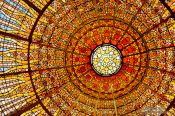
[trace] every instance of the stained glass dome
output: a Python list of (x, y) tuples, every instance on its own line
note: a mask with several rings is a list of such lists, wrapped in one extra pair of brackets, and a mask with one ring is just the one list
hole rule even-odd
[(93, 116), (175, 116), (175, 0), (0, 0), (0, 116), (84, 116), (88, 115)]

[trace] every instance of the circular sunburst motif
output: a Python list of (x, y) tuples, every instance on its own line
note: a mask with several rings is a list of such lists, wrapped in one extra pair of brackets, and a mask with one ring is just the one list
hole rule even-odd
[(93, 52), (91, 56), (91, 62), (92, 66), (96, 73), (102, 76), (109, 76), (113, 75), (117, 73), (121, 66), (122, 60), (120, 51), (114, 46), (110, 44), (103, 44), (102, 46), (98, 46)]

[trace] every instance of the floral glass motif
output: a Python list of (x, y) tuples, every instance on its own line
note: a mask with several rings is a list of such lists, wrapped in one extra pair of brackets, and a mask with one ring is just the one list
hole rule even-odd
[(93, 67), (93, 68), (96, 72), (102, 76), (109, 76), (113, 74), (118, 73), (116, 72), (120, 69), (122, 60), (121, 58), (121, 54), (119, 50), (114, 46), (109, 44), (105, 44), (101, 46), (98, 46), (93, 52), (91, 56), (91, 63)]

